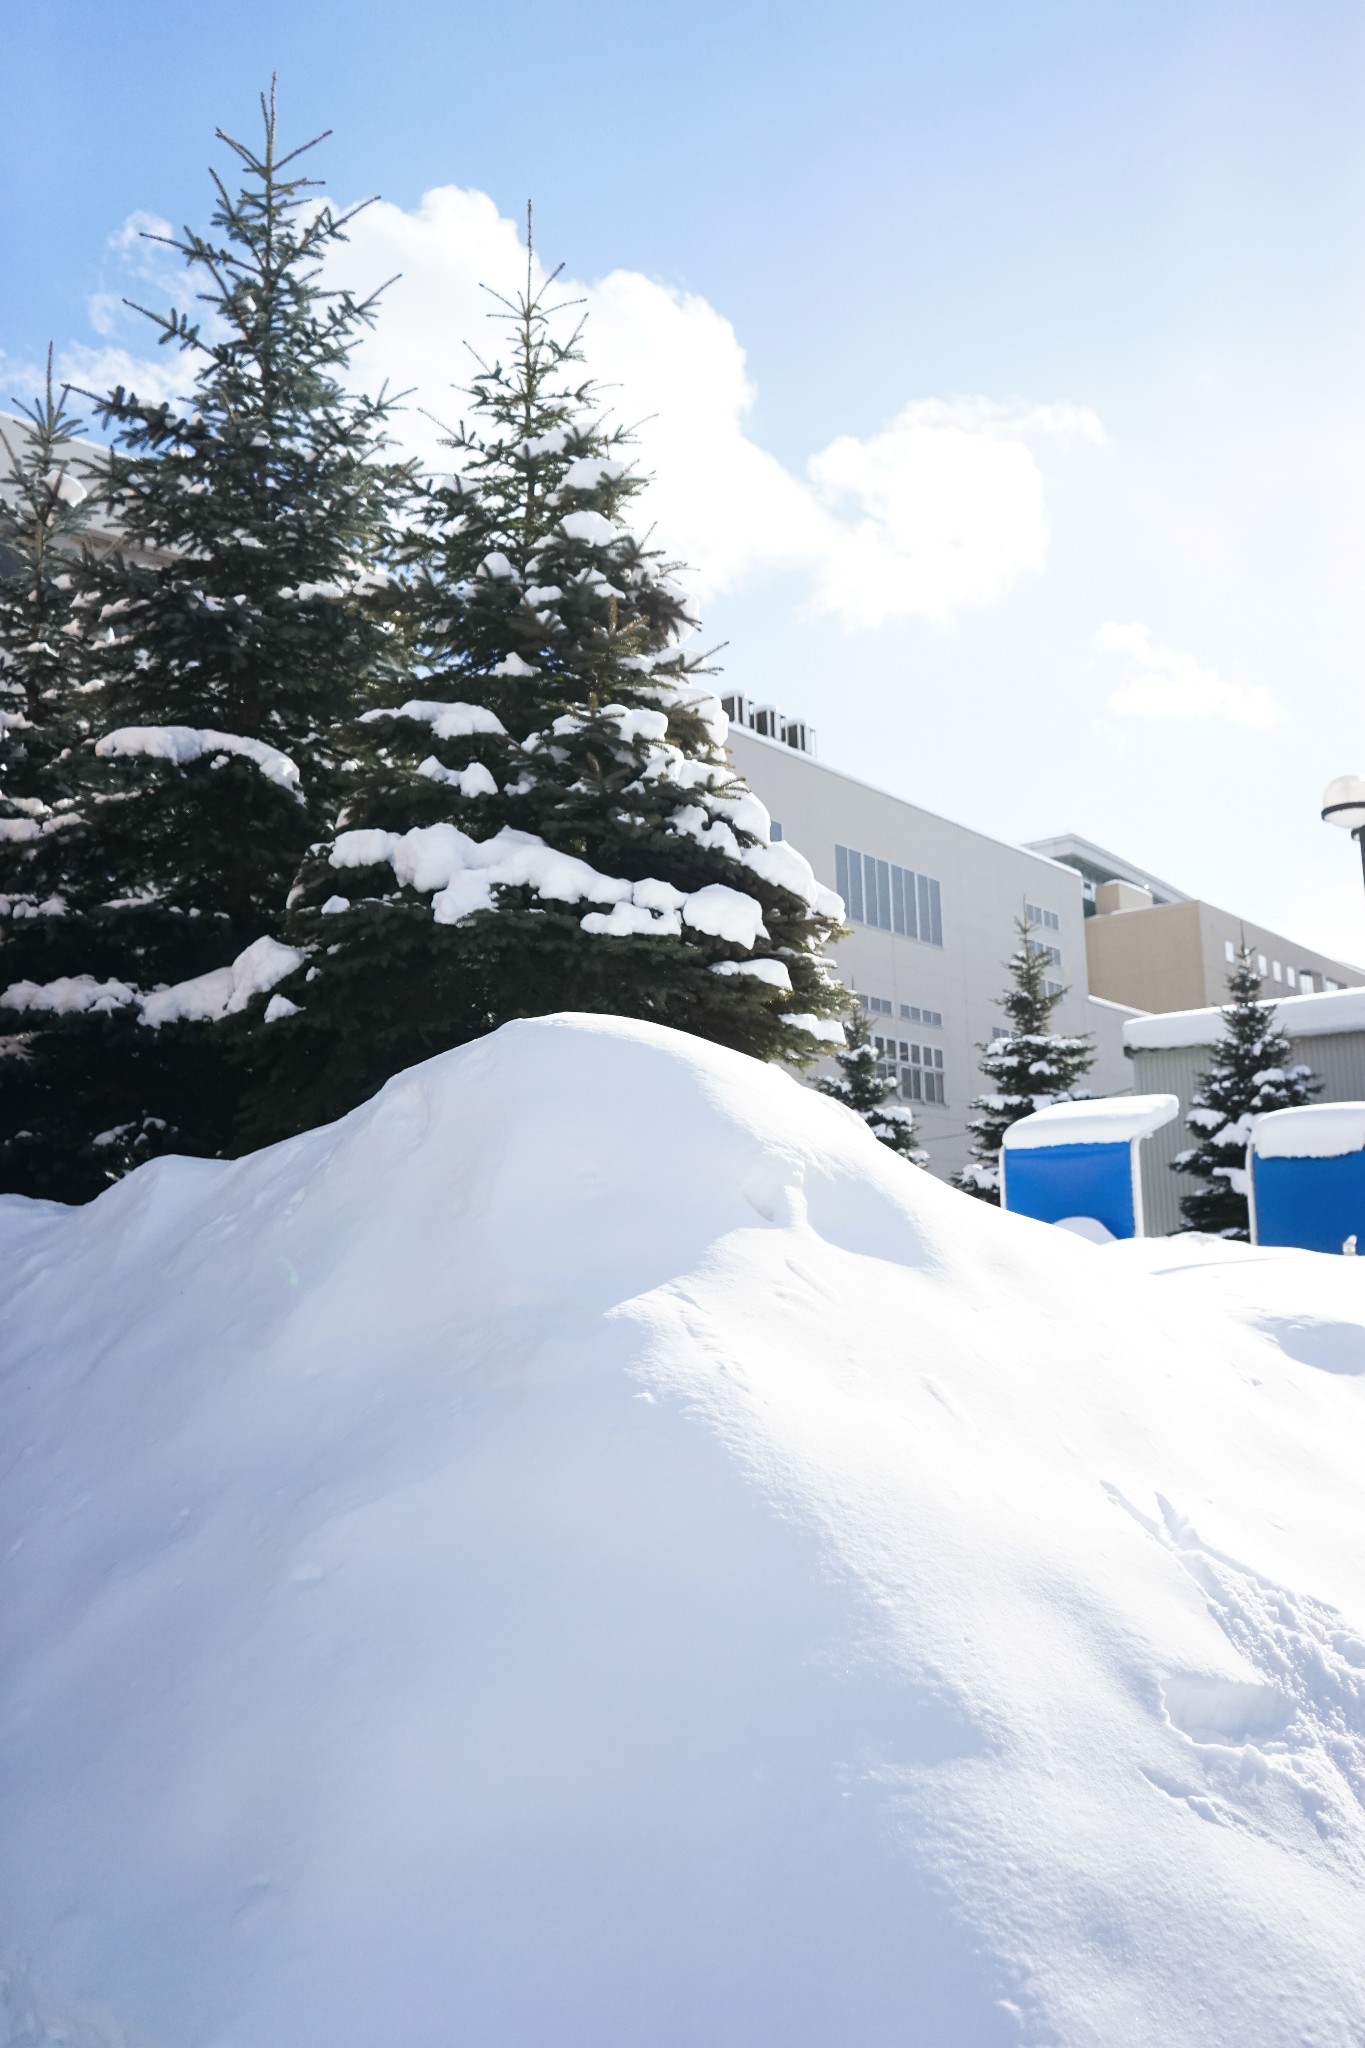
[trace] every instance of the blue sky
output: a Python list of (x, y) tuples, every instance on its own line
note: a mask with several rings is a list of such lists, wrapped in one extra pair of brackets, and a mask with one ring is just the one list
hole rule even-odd
[(403, 268), (374, 369), (419, 375), (425, 397), (459, 374), (453, 328), (477, 320), (470, 279), (509, 261), (511, 223), (534, 196), (540, 245), (590, 291), (590, 342), (632, 413), (649, 409), (661, 531), (696, 563), (708, 639), (726, 639), (727, 681), (814, 719), (825, 759), (1007, 837), (1078, 829), (1186, 888), (1358, 960), (1365, 957), (1365, 906), (1351, 847), (1315, 815), (1327, 779), (1365, 764), (1362, 443), (1365, 13), (1344, 5), (771, 6), (312, 4), (55, 4), (8, 19), (6, 120), (0, 126), (0, 348), (11, 389), (48, 342), (86, 371), (146, 343), (114, 310), (143, 256), (121, 231), (131, 215), (203, 219), (215, 125), (242, 130), (273, 67), (290, 135), (334, 128), (320, 161), (335, 197), (385, 196), (354, 251), (357, 282)]

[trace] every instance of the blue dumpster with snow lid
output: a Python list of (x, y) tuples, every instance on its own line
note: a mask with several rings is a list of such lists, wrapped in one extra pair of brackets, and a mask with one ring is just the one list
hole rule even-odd
[(1365, 1251), (1365, 1102), (1339, 1102), (1303, 1106), (1271, 1112), (1257, 1118), (1248, 1150), (1252, 1242), (1266, 1245), (1287, 1246), (1338, 1254), (1348, 1249)]
[(1001, 1165), (1001, 1206), (1043, 1222), (1059, 1224), (1098, 1241), (1144, 1236), (1139, 1151), (1143, 1139), (1178, 1116), (1178, 1097), (1162, 1094), (1055, 1103), (1019, 1120), (1005, 1131)]

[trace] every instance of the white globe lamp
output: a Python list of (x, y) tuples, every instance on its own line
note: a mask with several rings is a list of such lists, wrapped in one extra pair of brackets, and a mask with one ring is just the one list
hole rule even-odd
[(1332, 781), (1324, 793), (1321, 813), (1323, 820), (1351, 833), (1361, 849), (1362, 869), (1365, 873), (1365, 778), (1355, 775), (1344, 775)]

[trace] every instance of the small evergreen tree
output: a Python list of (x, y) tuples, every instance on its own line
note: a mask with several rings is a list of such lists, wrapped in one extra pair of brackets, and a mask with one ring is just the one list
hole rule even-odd
[(927, 1166), (929, 1154), (919, 1146), (914, 1112), (895, 1100), (895, 1080), (887, 1074), (873, 1041), (866, 1013), (857, 1006), (848, 1015), (844, 1025), (845, 1045), (835, 1054), (838, 1076), (817, 1076), (816, 1085), (821, 1092), (841, 1102), (861, 1118), (879, 1141), (911, 1164)]
[(1085, 1092), (1075, 1086), (1094, 1063), (1094, 1050), (1089, 1038), (1059, 1035), (1051, 1030), (1052, 1013), (1065, 990), (1045, 988), (1049, 961), (1044, 944), (1033, 937), (1033, 925), (1018, 921), (1019, 945), (1006, 964), (1013, 980), (1000, 1002), (1010, 1021), (1009, 1029), (979, 1049), (981, 1071), (994, 1085), (993, 1090), (976, 1098), (969, 1107), (978, 1114), (968, 1120), (974, 1139), (970, 1161), (954, 1178), (955, 1186), (998, 1206), (1000, 1199), (1000, 1158), (1005, 1131), (1015, 1122), (1049, 1103), (1076, 1098)]
[(155, 1151), (220, 1152), (231, 1136), (240, 1077), (211, 1022), (293, 961), (271, 939), (305, 849), (332, 829), (344, 779), (336, 738), (356, 713), (391, 696), (399, 646), (380, 575), (394, 504), (410, 480), (381, 453), (388, 400), (352, 397), (341, 382), (352, 346), (374, 318), (376, 301), (322, 288), (319, 266), (354, 216), (334, 214), (297, 165), (304, 150), (279, 151), (273, 87), (258, 148), (219, 136), (238, 161), (239, 190), (214, 175), (216, 202), (208, 234), (186, 229), (169, 243), (184, 259), (203, 312), (148, 313), (162, 342), (194, 368), (187, 401), (149, 403), (121, 387), (95, 404), (114, 441), (100, 491), (119, 544), (86, 556), (80, 582), (94, 643), (85, 698), (96, 739), (85, 751), (81, 800), (100, 884), (79, 966), (59, 988), (23, 981), (9, 991), (10, 1025), (25, 1033), (30, 1098), (19, 1117), (48, 1163), (45, 1191), (78, 1200)]
[(78, 825), (76, 751), (89, 726), (82, 695), (79, 644), (82, 626), (73, 605), (73, 572), (92, 509), (70, 444), (82, 426), (68, 408), (66, 388), (54, 395), (50, 348), (44, 395), (28, 404), (15, 401), (19, 417), (14, 426), (0, 428), (0, 899), (5, 905), (0, 933), (0, 970), (6, 981), (32, 969), (65, 928), (61, 921), (68, 906), (62, 887), (70, 865), (66, 850)]
[(1255, 1119), (1267, 1112), (1306, 1104), (1323, 1086), (1306, 1065), (1292, 1063), (1290, 1040), (1277, 1028), (1275, 1006), (1261, 999), (1261, 981), (1252, 968), (1250, 952), (1243, 947), (1227, 979), (1230, 1001), (1221, 1013), (1226, 1028), (1224, 1037), (1213, 1047), (1209, 1071), (1202, 1076), (1185, 1123), (1197, 1142), (1171, 1161), (1173, 1169), (1201, 1183), (1181, 1196), (1182, 1230), (1243, 1240), (1249, 1237), (1246, 1153)]
[(666, 564), (631, 532), (627, 515), (643, 481), (629, 470), (627, 432), (606, 422), (594, 387), (581, 376), (580, 328), (560, 338), (547, 284), (535, 289), (528, 238), (528, 285), (518, 301), (501, 301), (512, 344), (507, 359), (476, 363), (469, 422), (451, 436), (454, 475), (432, 483), (407, 545), (420, 669), (408, 700), (363, 715), (352, 748), (364, 765), (339, 831), (309, 855), (284, 936), (308, 965), (282, 986), (249, 1054), (266, 1077), (250, 1098), (243, 1133), (256, 1142), (338, 1116), (402, 1068), (516, 1018), (567, 1009), (646, 1017), (765, 1058), (806, 1063), (821, 1051), (823, 1023), (846, 1004), (822, 957), (840, 908), (789, 844), (770, 842), (768, 814), (738, 779), (723, 750), (727, 724), (684, 640), (694, 628)]
[[(81, 689), (82, 622), (74, 603), (73, 574), (92, 509), (72, 442), (83, 426), (70, 410), (66, 388), (54, 392), (50, 347), (43, 396), (16, 404), (16, 421), (0, 430), (0, 992), (30, 981), (48, 983), (70, 972), (82, 954), (86, 932), (81, 914), (87, 848), (80, 809), (79, 750), (89, 731), (88, 703)], [(27, 1120), (35, 1105), (30, 1032), (10, 1028), (0, 1040), (0, 1188), (45, 1192), (41, 1140)]]

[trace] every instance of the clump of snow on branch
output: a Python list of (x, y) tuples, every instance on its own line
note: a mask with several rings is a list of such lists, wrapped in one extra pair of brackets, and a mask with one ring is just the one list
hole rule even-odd
[(297, 795), (300, 781), (299, 767), (286, 753), (257, 739), (204, 728), (181, 726), (122, 727), (100, 738), (94, 750), (101, 758), (123, 758), (144, 756), (182, 767), (208, 755), (213, 765), (232, 756), (250, 760), (270, 782)]

